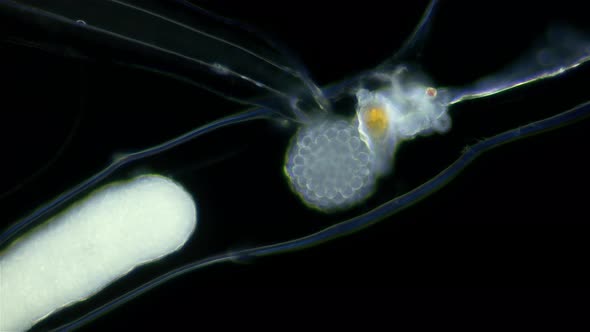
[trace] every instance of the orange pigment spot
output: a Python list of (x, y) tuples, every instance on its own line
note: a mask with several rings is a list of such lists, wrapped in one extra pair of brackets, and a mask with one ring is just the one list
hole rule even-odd
[(426, 95), (428, 95), (430, 97), (436, 97), (437, 93), (437, 90), (436, 89), (432, 87), (428, 87), (426, 90)]
[(382, 137), (385, 133), (388, 127), (388, 118), (386, 113), (384, 109), (377, 107), (373, 107), (364, 112), (364, 117), (363, 115), (365, 125), (371, 135), (378, 137)]

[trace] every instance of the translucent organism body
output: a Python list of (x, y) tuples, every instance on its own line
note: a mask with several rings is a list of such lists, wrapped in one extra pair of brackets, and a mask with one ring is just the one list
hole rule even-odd
[[(390, 188), (378, 188), (379, 180), (395, 172), (397, 164), (403, 162), (396, 153), (401, 144), (422, 136), (451, 132), (451, 106), (468, 100), (486, 97), (546, 78), (556, 76), (581, 65), (589, 59), (588, 41), (572, 31), (559, 33), (561, 37), (542, 47), (545, 61), (538, 62), (539, 49), (533, 49), (533, 57), (525, 57), (524, 61), (472, 84), (458, 87), (437, 86), (404, 62), (423, 41), (438, 1), (432, 1), (417, 29), (398, 54), (377, 67), (336, 85), (319, 88), (300, 65), (271, 40), (261, 38), (273, 47), (252, 50), (214, 33), (207, 33), (190, 14), (203, 11), (188, 1), (171, 1), (180, 6), (158, 7), (157, 1), (90, 1), (107, 12), (116, 11), (138, 23), (132, 27), (107, 20), (89, 6), (73, 6), (69, 1), (0, 1), (3, 10), (34, 25), (41, 22), (49, 26), (63, 28), (53, 30), (72, 38), (72, 43), (98, 39), (100, 46), (111, 45), (117, 50), (106, 56), (113, 64), (168, 77), (212, 92), (234, 102), (251, 107), (245, 111), (205, 122), (192, 131), (131, 153), (122, 153), (106, 168), (36, 210), (0, 234), (0, 249), (9, 248), (12, 242), (35, 225), (58, 213), (63, 206), (74, 202), (88, 190), (113, 177), (117, 171), (164, 154), (218, 129), (255, 120), (285, 121), (297, 128), (285, 150), (283, 168), (290, 188), (304, 205), (325, 212), (314, 216), (338, 213), (360, 205), (381, 189), (389, 194), (387, 200), (372, 202), (357, 214), (344, 221), (310, 229), (291, 237), (278, 236), (276, 241), (265, 240), (255, 245), (218, 247), (198, 256), (191, 256), (179, 265), (105, 303), (78, 318), (63, 325), (64, 329), (76, 328), (158, 286), (187, 273), (211, 265), (226, 262), (247, 262), (254, 258), (268, 256), (313, 246), (359, 230), (399, 211), (430, 195), (458, 174), (476, 157), (499, 145), (574, 122), (588, 115), (590, 106), (585, 102), (567, 111), (530, 122), (470, 144), (457, 159), (429, 180), (399, 194)], [(355, 104), (346, 115), (333, 114), (336, 101), (342, 95), (352, 96)], [(204, 16), (246, 32), (259, 32), (226, 18), (208, 13)], [(79, 52), (75, 48), (62, 53), (76, 59), (92, 58), (92, 52)], [(167, 32), (168, 38), (150, 34), (148, 27)], [(215, 225), (219, 220), (198, 219), (201, 224)], [(51, 52), (55, 49), (43, 44), (32, 44)], [(229, 139), (227, 145), (239, 143)], [(261, 208), (257, 206), (251, 210), (259, 212)], [(229, 203), (222, 208), (234, 208)]]
[(349, 121), (324, 119), (302, 126), (287, 153), (285, 169), (291, 184), (304, 201), (311, 206), (327, 212), (350, 207), (367, 198), (374, 190), (376, 179), (391, 172), (395, 158), (394, 153), (399, 143), (405, 140), (410, 140), (419, 135), (447, 132), (451, 126), (451, 119), (447, 112), (448, 101), (433, 88), (422, 82), (411, 79), (406, 67), (401, 66), (391, 74), (375, 74), (376, 78), (385, 82), (385, 87), (372, 91), (361, 88), (356, 91), (356, 117)]

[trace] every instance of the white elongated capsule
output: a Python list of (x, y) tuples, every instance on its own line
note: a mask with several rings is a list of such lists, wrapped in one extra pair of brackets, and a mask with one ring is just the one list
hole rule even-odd
[(130, 181), (112, 184), (99, 189), (16, 241), (0, 254), (0, 331), (23, 331), (61, 307), (86, 299), (129, 272), (139, 265), (162, 257), (181, 248), (196, 228), (196, 207), (192, 198), (182, 187), (170, 180), (160, 176), (151, 175), (138, 177)]

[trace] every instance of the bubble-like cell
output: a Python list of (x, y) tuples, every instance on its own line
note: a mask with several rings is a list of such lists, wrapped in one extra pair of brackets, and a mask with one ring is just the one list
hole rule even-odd
[(302, 147), (309, 147), (313, 140), (311, 136), (303, 136), (297, 143)]
[(367, 144), (360, 137), (358, 130), (352, 123), (340, 119), (324, 118), (300, 128), (288, 147), (285, 167), (285, 171), (292, 189), (302, 200), (308, 206), (326, 212), (331, 212), (346, 209), (366, 199), (373, 191), (376, 180), (374, 155)]

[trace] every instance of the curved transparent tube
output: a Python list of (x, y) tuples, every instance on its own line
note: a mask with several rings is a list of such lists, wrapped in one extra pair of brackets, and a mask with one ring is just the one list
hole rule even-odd
[(565, 25), (560, 26), (556, 25), (548, 29), (544, 37), (533, 46), (529, 52), (511, 65), (498, 72), (483, 78), (472, 84), (462, 88), (450, 88), (448, 92), (449, 96), (449, 104), (453, 104), (468, 100), (486, 97), (528, 84), (560, 75), (585, 63), (590, 60), (590, 38)]
[[(97, 53), (129, 65), (161, 71), (197, 82), (208, 89), (235, 99), (250, 100), (257, 94), (265, 93), (275, 97), (264, 106), (275, 108), (287, 115), (292, 111), (302, 122), (304, 116), (291, 108), (294, 103), (304, 100), (319, 109), (324, 107), (321, 92), (309, 79), (304, 68), (293, 68), (284, 63), (289, 61), (281, 58), (281, 54), (272, 48), (264, 45), (251, 34), (229, 29), (205, 13), (198, 15), (173, 2), (121, 0), (97, 1), (87, 2), (82, 6), (74, 6), (68, 1), (6, 1), (2, 3), (5, 14), (28, 20), (30, 25), (48, 33), (44, 38), (53, 42), (65, 40), (70, 44), (76, 43), (81, 53), (92, 58), (100, 57)], [(242, 45), (246, 38), (250, 39), (247, 46)], [(29, 17), (37, 17), (37, 21), (31, 21)], [(240, 86), (239, 90), (234, 89), (236, 84)], [(116, 53), (110, 52), (114, 46)], [(116, 17), (110, 16), (117, 12)]]
[(139, 160), (161, 153), (214, 130), (247, 121), (268, 118), (272, 118), (272, 112), (262, 109), (255, 109), (249, 111), (230, 116), (211, 123), (163, 143), (153, 147), (148, 148), (144, 150), (120, 156), (110, 165), (98, 173), (89, 178), (84, 182), (62, 194), (52, 201), (42, 206), (25, 218), (3, 232), (0, 237), (0, 247), (8, 244), (14, 237), (40, 219), (54, 213), (65, 204), (69, 203), (74, 198), (87, 191), (91, 188), (102, 182), (120, 168)]
[[(588, 104), (582, 104), (570, 111), (536, 122), (507, 131), (502, 134), (486, 139), (467, 148), (458, 160), (431, 180), (404, 194), (391, 200), (392, 191), (385, 189), (390, 195), (387, 199), (368, 202), (369, 208), (364, 207), (360, 210), (354, 210), (349, 219), (346, 215), (336, 215), (340, 219), (347, 219), (347, 221), (339, 223), (334, 220), (330, 221), (328, 225), (322, 224), (311, 230), (307, 229), (299, 236), (279, 236), (275, 238), (260, 240), (261, 246), (244, 245), (248, 249), (233, 249), (228, 253), (205, 255), (195, 262), (186, 264), (147, 283), (78, 319), (59, 328), (68, 330), (86, 323), (90, 320), (161, 284), (174, 278), (179, 275), (220, 262), (235, 262), (248, 261), (254, 257), (270, 255), (312, 246), (340, 236), (354, 232), (402, 209), (429, 195), (461, 171), (467, 163), (471, 162), (479, 154), (501, 144), (543, 131), (569, 124), (586, 116), (589, 111)], [(271, 114), (276, 114), (266, 110), (257, 109), (208, 124), (190, 133), (166, 143), (143, 151), (138, 153), (121, 155), (111, 168), (115, 169), (130, 165), (144, 158), (161, 154), (173, 147), (180, 148), (181, 143), (188, 144), (188, 141), (197, 136), (228, 124), (237, 123), (257, 118), (270, 118)], [(11, 236), (18, 234), (19, 229), (12, 229), (2, 234), (5, 244)], [(86, 185), (92, 187), (96, 178), (92, 177)], [(65, 198), (71, 196), (60, 196), (55, 202), (63, 202)], [(319, 220), (322, 215), (311, 215)], [(112, 173), (107, 172), (100, 176), (105, 177)], [(38, 210), (42, 212), (50, 206)], [(33, 220), (39, 216), (32, 215)], [(270, 245), (263, 244), (274, 243)]]

